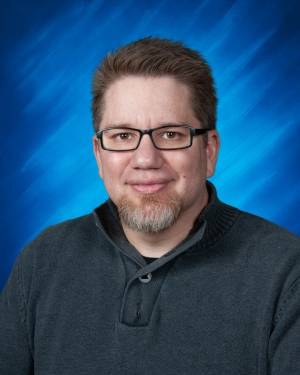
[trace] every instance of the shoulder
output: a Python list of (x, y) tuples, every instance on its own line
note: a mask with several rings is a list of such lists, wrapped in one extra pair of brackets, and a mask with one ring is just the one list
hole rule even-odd
[(242, 251), (247, 269), (257, 276), (259, 274), (265, 277), (265, 283), (279, 281), (284, 286), (282, 290), (288, 290), (295, 281), (299, 279), (300, 275), (300, 238), (287, 230), (265, 219), (249, 213), (241, 211), (232, 231), (232, 238), (234, 238), (234, 246), (239, 247)]
[(54, 246), (59, 244), (60, 245), (66, 243), (82, 241), (89, 239), (95, 234), (96, 230), (96, 226), (92, 213), (84, 216), (62, 222), (51, 226), (42, 231), (28, 246), (25, 251), (32, 251), (37, 248), (42, 248), (46, 247), (50, 249)]
[(33, 267), (49, 267), (54, 263), (63, 263), (66, 258), (79, 256), (85, 250), (91, 249), (99, 238), (99, 233), (92, 213), (84, 216), (62, 222), (49, 227), (44, 230), (22, 250), (19, 259), (24, 268)]
[(300, 237), (290, 232), (286, 229), (280, 226), (261, 217), (249, 213), (247, 212), (241, 211), (235, 227), (235, 230), (239, 236), (246, 239), (250, 241), (258, 242), (265, 246), (267, 245), (280, 248), (281, 246), (298, 249), (300, 253)]

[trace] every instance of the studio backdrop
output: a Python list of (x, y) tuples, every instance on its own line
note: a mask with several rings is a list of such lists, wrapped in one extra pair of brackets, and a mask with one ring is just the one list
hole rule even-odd
[(216, 173), (212, 180), (216, 184), (221, 200), (273, 221), (300, 235), (300, 156), (299, 101), (300, 55), (299, 2), (279, 0), (269, 1), (254, 0), (218, 1), (141, 1), (59, 0), (32, 1), (10, 0), (1, 7), (1, 70), (1, 130), (0, 134), (1, 176), (0, 190), (1, 210), (0, 291), (4, 285), (16, 257), (23, 247), (43, 229), (54, 223), (88, 213), (107, 198), (103, 185), (99, 179), (92, 152), (91, 79), (97, 65), (107, 52), (130, 41), (147, 36), (156, 36), (183, 41), (186, 45), (201, 52), (213, 69), (219, 101), (217, 126), (221, 136), (221, 150)]

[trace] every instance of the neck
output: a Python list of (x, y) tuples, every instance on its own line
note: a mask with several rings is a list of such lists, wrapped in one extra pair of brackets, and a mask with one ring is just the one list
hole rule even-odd
[(176, 222), (170, 227), (158, 233), (146, 233), (133, 230), (126, 225), (122, 224), (124, 232), (129, 242), (144, 256), (157, 258), (162, 256), (174, 248), (186, 238), (193, 227), (195, 220), (208, 202), (208, 193), (206, 188), (205, 193), (203, 198), (197, 205), (193, 205), (186, 210), (181, 214), (179, 216)]

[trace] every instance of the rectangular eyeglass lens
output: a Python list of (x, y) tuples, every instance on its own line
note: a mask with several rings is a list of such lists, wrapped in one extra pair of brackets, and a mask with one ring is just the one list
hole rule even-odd
[(158, 129), (152, 133), (154, 141), (157, 147), (169, 149), (167, 148), (179, 148), (188, 146), (190, 142), (190, 130), (186, 127), (166, 127), (164, 128)]
[(115, 129), (107, 129), (107, 130), (103, 132), (103, 138), (104, 146), (107, 148), (114, 150), (123, 150), (135, 148), (138, 143), (139, 139), (139, 133), (133, 130), (129, 129), (117, 128), (113, 128)]

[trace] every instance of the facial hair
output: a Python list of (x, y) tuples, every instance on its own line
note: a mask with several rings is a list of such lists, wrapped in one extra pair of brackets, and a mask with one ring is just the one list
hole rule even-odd
[(139, 197), (137, 203), (125, 196), (123, 196), (120, 200), (117, 205), (120, 219), (122, 223), (131, 229), (139, 232), (148, 233), (158, 233), (172, 226), (176, 221), (181, 211), (181, 202), (177, 195), (172, 194), (172, 197), (167, 194), (153, 193), (155, 194), (143, 194)]

